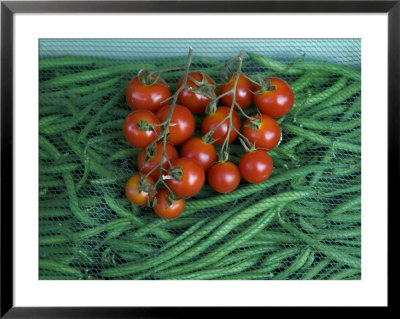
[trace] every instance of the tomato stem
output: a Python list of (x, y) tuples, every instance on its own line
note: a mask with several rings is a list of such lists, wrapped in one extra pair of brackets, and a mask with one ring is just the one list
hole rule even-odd
[[(177, 101), (179, 93), (185, 89), (188, 89), (187, 82), (189, 72), (193, 54), (193, 48), (189, 46), (189, 51), (185, 66), (183, 68), (185, 72), (182, 86), (171, 96), (172, 100), (171, 104), (164, 122), (161, 125), (161, 130), (160, 134), (155, 141), (149, 144), (146, 148), (146, 152), (156, 145), (156, 143), (162, 141), (163, 146), (162, 151), (160, 162), (150, 171), (142, 178), (146, 178), (148, 176), (158, 168), (160, 169), (159, 176), (155, 184), (155, 189), (159, 183), (163, 183), (171, 194), (173, 193), (166, 184), (162, 177), (163, 175), (163, 167), (164, 159), (166, 159), (172, 168), (172, 164), (166, 154), (166, 149), (167, 139), (169, 132), (169, 126), (172, 126), (171, 120)], [(178, 69), (183, 69), (182, 68), (166, 69), (160, 71), (168, 71)]]
[(250, 119), (251, 117), (247, 115), (236, 101), (236, 92), (238, 83), (240, 76), (245, 75), (242, 71), (243, 56), (244, 52), (242, 50), (239, 55), (234, 59), (231, 60), (226, 67), (225, 70), (226, 75), (229, 69), (235, 60), (238, 60), (238, 65), (237, 69), (235, 73), (235, 80), (232, 89), (218, 96), (214, 100), (216, 101), (225, 95), (232, 94), (232, 102), (230, 108), (229, 114), (222, 120), (211, 130), (204, 136), (203, 135), (203, 140), (209, 141), (211, 137), (214, 132), (227, 120), (229, 120), (228, 129), (227, 135), (223, 143), (218, 157), (220, 162), (228, 161), (229, 157), (229, 139), (232, 128), (249, 146), (251, 144), (249, 140), (238, 130), (233, 126), (232, 120), (233, 114), (235, 107), (239, 109), (239, 110), (245, 117)]

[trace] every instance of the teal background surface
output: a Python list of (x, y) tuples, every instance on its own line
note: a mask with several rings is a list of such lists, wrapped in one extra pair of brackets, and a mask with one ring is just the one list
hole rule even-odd
[(187, 54), (187, 50), (190, 45), (194, 48), (194, 54), (222, 59), (228, 59), (237, 54), (241, 50), (258, 53), (282, 60), (288, 60), (305, 54), (306, 60), (321, 61), (328, 61), (354, 67), (361, 67), (361, 39), (356, 39), (41, 39), (40, 44), (40, 58), (67, 56), (85, 56), (111, 58), (122, 60), (139, 60), (149, 58), (182, 56)]

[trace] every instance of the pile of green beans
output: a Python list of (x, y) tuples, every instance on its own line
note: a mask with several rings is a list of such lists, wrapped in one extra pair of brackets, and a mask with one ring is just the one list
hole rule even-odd
[[(336, 280), (361, 279), (361, 131), (360, 70), (333, 63), (300, 59), (284, 62), (247, 51), (242, 69), (252, 78), (278, 76), (288, 81), (295, 93), (295, 103), (292, 111), (278, 121), (283, 133), (280, 145), (270, 152), (274, 165), (274, 171), (268, 180), (260, 184), (249, 184), (244, 181), (230, 194), (218, 194), (206, 184), (200, 193), (187, 201), (184, 213), (175, 220), (160, 219), (148, 208), (138, 208), (125, 198), (124, 189), (127, 179), (137, 172), (136, 160), (139, 150), (133, 148), (126, 142), (122, 132), (123, 120), (131, 112), (123, 97), (126, 84), (143, 67), (153, 70), (179, 67), (185, 63), (185, 57), (132, 61), (122, 61), (85, 57), (65, 57), (40, 60), (39, 131), (39, 245), (39, 278), (44, 280), (113, 279), (147, 279), (194, 280), (207, 279), (230, 280)], [(220, 84), (219, 74), (227, 62), (194, 55), (192, 68), (204, 70)], [(184, 71), (172, 71), (161, 75), (173, 89)], [(237, 163), (244, 151), (237, 140), (231, 147), (232, 161)], [(257, 112), (252, 105), (248, 111)]]

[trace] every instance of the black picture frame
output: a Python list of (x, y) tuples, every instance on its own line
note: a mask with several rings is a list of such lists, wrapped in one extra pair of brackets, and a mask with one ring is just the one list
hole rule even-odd
[[(388, 13), (388, 19), (388, 125), (389, 149), (388, 160), (388, 196), (389, 212), (396, 209), (397, 186), (399, 181), (399, 159), (400, 129), (399, 122), (400, 87), (400, 0), (395, 1), (1, 1), (1, 179), (1, 314), (1, 318), (109, 318), (164, 318), (189, 317), (207, 312), (228, 317), (230, 309), (222, 308), (215, 309), (205, 308), (198, 309), (173, 307), (167, 308), (151, 308), (131, 307), (115, 308), (111, 307), (103, 308), (94, 307), (82, 308), (71, 307), (61, 308), (29, 308), (13, 307), (13, 256), (12, 252), (13, 234), (13, 164), (13, 23), (14, 13), (95, 13), (158, 12), (162, 13), (219, 12), (234, 12), (307, 13)], [(276, 308), (268, 309), (268, 315), (278, 312)], [(244, 309), (234, 309), (234, 313), (239, 315)], [(303, 308), (295, 309), (301, 312), (308, 310)], [(387, 310), (391, 305), (389, 297)], [(391, 241), (388, 237), (388, 248)], [(249, 313), (246, 309), (246, 318)], [(256, 311), (264, 309), (255, 308)]]

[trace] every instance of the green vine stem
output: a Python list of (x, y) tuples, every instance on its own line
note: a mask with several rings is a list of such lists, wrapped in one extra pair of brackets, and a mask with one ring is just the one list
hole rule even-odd
[(169, 126), (174, 125), (170, 122), (177, 102), (178, 96), (182, 90), (189, 89), (187, 85), (187, 81), (193, 54), (193, 48), (190, 47), (186, 63), (184, 67), (184, 77), (182, 85), (171, 97), (172, 99), (168, 113), (165, 120), (161, 125), (161, 131), (156, 140), (149, 144), (146, 148), (146, 155), (150, 155), (155, 148), (158, 142), (162, 141), (163, 147), (160, 162), (151, 169), (147, 174), (141, 178), (143, 180), (147, 177), (158, 168), (160, 169), (159, 177), (154, 186), (150, 188), (145, 186), (142, 190), (139, 186), (139, 191), (144, 191), (149, 193), (149, 200), (148, 205), (151, 206), (151, 195), (155, 193), (158, 185), (161, 183), (168, 189), (171, 195), (173, 195), (172, 191), (169, 188), (163, 176), (165, 169), (162, 167), (165, 157), (171, 167), (173, 166), (166, 154), (166, 149), (167, 139), (169, 132)]
[[(219, 155), (219, 162), (223, 162), (228, 161), (229, 157), (229, 140), (230, 134), (232, 129), (242, 138), (247, 145), (251, 145), (251, 142), (238, 130), (233, 126), (232, 121), (232, 116), (235, 106), (247, 119), (254, 120), (249, 116), (248, 116), (236, 101), (236, 91), (238, 82), (240, 76), (248, 77), (242, 72), (243, 54), (242, 50), (239, 55), (228, 64), (227, 67), (231, 66), (234, 60), (237, 59), (239, 63), (236, 72), (235, 81), (233, 85), (232, 89), (218, 96), (212, 101), (209, 103), (216, 103), (222, 97), (229, 94), (232, 94), (232, 101), (229, 114), (223, 119), (211, 130), (203, 136), (203, 141), (210, 141), (213, 134), (216, 130), (220, 126), (227, 120), (229, 120), (227, 136), (226, 136), (221, 148)], [(245, 148), (247, 152), (248, 149)]]

